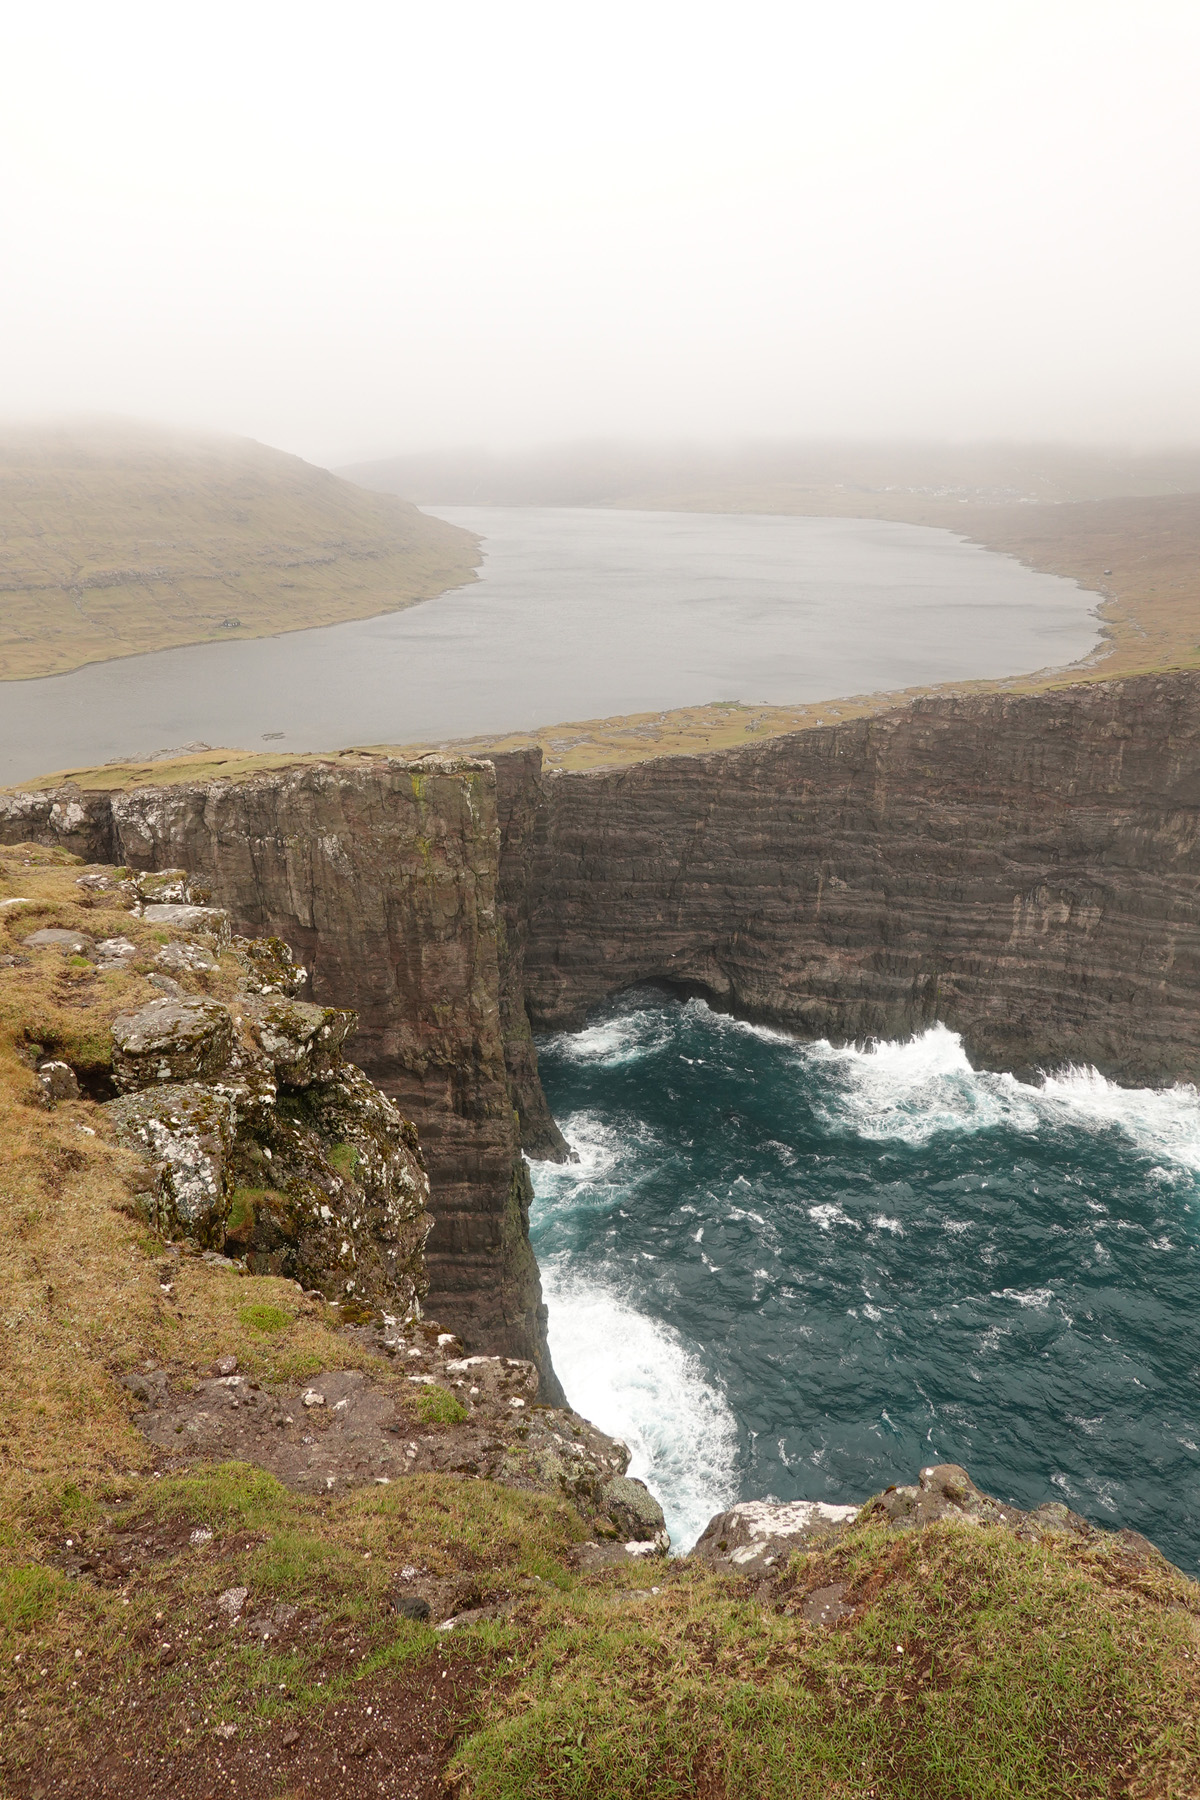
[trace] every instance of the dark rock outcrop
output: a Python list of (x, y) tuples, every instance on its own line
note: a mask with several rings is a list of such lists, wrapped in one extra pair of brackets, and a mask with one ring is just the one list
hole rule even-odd
[(73, 794), (0, 796), (0, 841), (42, 840), (100, 860), (109, 855), (135, 869), (163, 872), (153, 905), (185, 907), (201, 898), (193, 885), (200, 880), (248, 937), (286, 940), (307, 969), (312, 1002), (353, 1009), (358, 1017), (355, 1059), (417, 1127), (431, 1182), (433, 1229), (426, 1251), (430, 1312), (452, 1324), (470, 1345), (535, 1359), (550, 1403), (563, 1400), (547, 1351), (538, 1273), (528, 1240), (529, 1173), (520, 1150), (519, 1106), (543, 1152), (563, 1153), (539, 1085), (522, 984), (524, 857), (539, 805), (538, 757), (510, 763), (502, 789), (514, 857), (501, 893), (501, 836), (496, 773), (491, 763), (432, 757), (410, 764), (380, 758), (357, 769), (317, 763), (237, 782), (151, 787), (98, 798)]
[[(195, 993), (151, 1001), (112, 1020), (112, 1077), (122, 1093), (105, 1108), (120, 1143), (145, 1158), (143, 1177), (132, 1182), (145, 1215), (165, 1236), (238, 1257), (251, 1272), (287, 1276), (334, 1299), (408, 1316), (427, 1290), (422, 1251), (429, 1226), (425, 1205), (428, 1188), (413, 1127), (340, 1049), (355, 1025), (354, 1014), (292, 999), (303, 975), (278, 939), (259, 942), (240, 940), (226, 952), (235, 987), (224, 999)], [(147, 884), (136, 877), (125, 884), (137, 906)], [(201, 948), (186, 938), (173, 943), (180, 950)], [(180, 905), (180, 915), (201, 910)]]

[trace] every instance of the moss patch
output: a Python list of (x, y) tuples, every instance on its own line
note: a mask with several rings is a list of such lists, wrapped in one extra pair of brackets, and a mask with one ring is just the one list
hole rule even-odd
[(416, 1397), (415, 1410), (420, 1421), (424, 1424), (453, 1425), (463, 1423), (469, 1416), (467, 1410), (457, 1398), (447, 1390), (437, 1385), (422, 1386)]
[(238, 1311), (239, 1320), (246, 1328), (262, 1334), (275, 1334), (289, 1329), (294, 1322), (294, 1315), (277, 1306), (262, 1302), (256, 1302), (241, 1306)]

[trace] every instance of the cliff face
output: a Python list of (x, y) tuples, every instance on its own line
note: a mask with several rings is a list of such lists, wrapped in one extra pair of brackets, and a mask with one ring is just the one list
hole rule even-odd
[(550, 775), (531, 872), (525, 964), (527, 1002), (535, 1028), (574, 1026), (603, 996), (640, 981), (663, 980), (702, 991), (732, 1009), (810, 1035), (844, 1040), (906, 1034), (940, 1020), (961, 1032), (976, 1063), (1023, 1072), (1051, 1062), (1085, 1061), (1126, 1082), (1158, 1082), (1200, 1074), (1200, 681), (1183, 675), (1081, 686), (1042, 696), (928, 701), (890, 716), (773, 740), (756, 749), (646, 763), (617, 773)]
[[(426, 758), (412, 765), (381, 761), (355, 771), (310, 765), (246, 781), (147, 788), (109, 795), (15, 796), (0, 803), (0, 835), (7, 843), (36, 837), (140, 869), (184, 866), (206, 882), (246, 935), (281, 937), (309, 971), (311, 999), (356, 1010), (355, 1059), (416, 1125), (430, 1177), (433, 1230), (426, 1248), (430, 1311), (474, 1344), (537, 1360), (550, 1404), (561, 1398), (545, 1348), (545, 1314), (527, 1232), (529, 1177), (521, 1153), (505, 1058), (506, 1022), (514, 1039), (519, 1088), (542, 1103), (531, 1037), (517, 989), (500, 978), (505, 932), (497, 895), (501, 856), (496, 781), (490, 764)], [(521, 784), (512, 782), (513, 806), (520, 811)]]
[(529, 1185), (517, 1134), (534, 1155), (564, 1154), (540, 1088), (531, 1030), (577, 1024), (604, 997), (640, 981), (665, 980), (804, 1035), (848, 1039), (905, 1034), (940, 1019), (961, 1032), (976, 1063), (1021, 1071), (1073, 1059), (1132, 1083), (1200, 1076), (1200, 678), (1183, 675), (1081, 686), (1035, 697), (929, 700), (905, 711), (708, 756), (663, 759), (613, 773), (542, 775), (537, 751), (480, 762), (441, 759), (298, 767), (236, 783), (0, 797), (0, 842), (37, 839), (138, 868), (185, 866), (208, 881), (240, 931), (284, 938), (310, 970), (312, 1000), (358, 1011), (354, 1057), (417, 1125), (431, 1178), (430, 1309), (475, 1346), (537, 1359), (547, 1399), (558, 1395), (544, 1345), (544, 1313), (526, 1229)]

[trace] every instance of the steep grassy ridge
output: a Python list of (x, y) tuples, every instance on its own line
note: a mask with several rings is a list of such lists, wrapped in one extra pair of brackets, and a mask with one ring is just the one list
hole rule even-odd
[(63, 673), (84, 664), (173, 646), (322, 626), (396, 610), (473, 579), (477, 540), (458, 528), (427, 517), (397, 498), (367, 492), (299, 459), (246, 439), (186, 436), (125, 423), (0, 432), (0, 680)]

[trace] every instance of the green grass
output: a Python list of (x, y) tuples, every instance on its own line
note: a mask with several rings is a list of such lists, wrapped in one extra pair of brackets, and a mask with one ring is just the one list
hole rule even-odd
[(280, 1307), (264, 1302), (252, 1302), (238, 1308), (238, 1317), (243, 1326), (266, 1335), (275, 1334), (285, 1331), (294, 1323), (294, 1315)]
[(464, 1422), (469, 1416), (467, 1410), (457, 1398), (446, 1389), (435, 1385), (421, 1387), (416, 1398), (416, 1413), (422, 1424), (454, 1425)]
[[(695, 1793), (747, 1800), (1049, 1800), (1111, 1794), (1119, 1770), (1200, 1769), (1196, 1656), (1200, 1654), (1196, 1588), (1165, 1569), (1134, 1576), (1116, 1551), (1093, 1552), (1021, 1542), (1003, 1529), (944, 1526), (898, 1537), (868, 1525), (830, 1555), (805, 1557), (765, 1604), (746, 1587), (694, 1569), (672, 1569), (657, 1596), (622, 1603), (620, 1588), (587, 1586), (539, 1602), (540, 1624), (517, 1632), (521, 1654), (489, 1692), (484, 1722), (459, 1752), (455, 1767), (473, 1800), (678, 1800)], [(835, 1580), (846, 1581), (861, 1604), (843, 1629), (823, 1630), (784, 1610), (800, 1593)]]
[(340, 1143), (333, 1146), (327, 1154), (327, 1160), (343, 1179), (353, 1179), (361, 1154), (356, 1147), (347, 1143)]
[[(501, 1626), (457, 1634), (453, 1646), (424, 1624), (399, 1617), (390, 1606), (397, 1569), (411, 1562), (471, 1604), (520, 1592), (550, 1592), (572, 1580), (564, 1557), (583, 1532), (577, 1516), (564, 1501), (452, 1475), (418, 1475), (385, 1488), (369, 1487), (338, 1498), (297, 1496), (268, 1474), (242, 1463), (225, 1463), (114, 1490), (73, 1533), (76, 1547), (93, 1550), (105, 1544), (107, 1524), (157, 1547), (136, 1574), (116, 1585), (68, 1579), (56, 1569), (28, 1560), (0, 1570), (0, 1720), (21, 1706), (20, 1745), (25, 1758), (47, 1745), (67, 1757), (86, 1754), (89, 1726), (137, 1702), (166, 1750), (183, 1748), (199, 1702), (204, 1714), (251, 1726), (281, 1716), (299, 1717), (340, 1698), (352, 1701), (360, 1684), (434, 1654), (473, 1657), (511, 1648), (511, 1633)], [(297, 1608), (298, 1629), (283, 1647), (212, 1626), (217, 1595), (235, 1584), (248, 1587), (254, 1609), (284, 1604)], [(178, 1654), (173, 1666), (160, 1666), (147, 1649), (168, 1632)], [(189, 1539), (197, 1526), (213, 1534), (198, 1548)], [(48, 1541), (61, 1543), (61, 1523)]]

